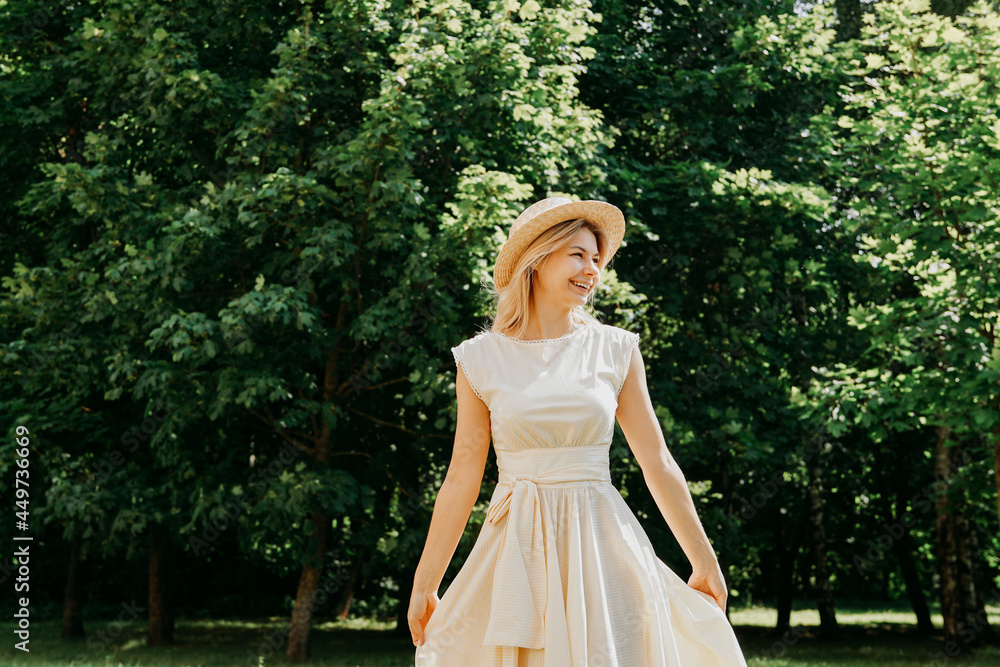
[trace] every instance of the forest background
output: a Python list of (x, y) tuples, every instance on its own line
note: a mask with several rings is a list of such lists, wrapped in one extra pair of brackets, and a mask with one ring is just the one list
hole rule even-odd
[[(306, 658), (315, 621), (350, 616), (404, 620), (410, 585), (451, 449), (455, 419), (455, 363), (448, 348), (475, 334), (489, 312), (481, 287), (514, 216), (535, 199), (553, 195), (611, 201), (627, 215), (627, 236), (594, 302), (600, 320), (640, 334), (652, 398), (669, 447), (683, 468), (729, 582), (731, 607), (771, 605), (784, 632), (796, 600), (817, 606), (823, 637), (838, 637), (837, 604), (905, 600), (921, 630), (970, 648), (993, 639), (984, 610), (1000, 605), (1000, 346), (995, 335), (1000, 309), (1000, 18), (996, 3), (839, 0), (827, 3), (594, 0), (239, 2), (20, 1), (0, 3), (0, 491), (7, 510), (0, 526), (0, 584), (14, 586), (16, 535), (33, 535), (31, 609), (35, 618), (62, 618), (64, 637), (83, 637), (86, 617), (135, 600), (145, 609), (149, 644), (170, 644), (177, 617), (288, 616), (287, 656)], [(612, 449), (612, 477), (665, 561), (684, 578), (688, 569), (619, 431)], [(491, 452), (480, 498), (444, 582), (458, 572), (478, 534), (497, 471)], [(9, 619), (17, 596), (3, 594), (0, 611)]]

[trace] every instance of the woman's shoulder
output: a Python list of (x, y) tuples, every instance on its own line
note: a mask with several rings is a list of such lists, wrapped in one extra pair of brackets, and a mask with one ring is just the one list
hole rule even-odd
[(472, 350), (481, 349), (490, 344), (490, 341), (493, 337), (492, 332), (486, 330), (482, 330), (457, 344), (453, 349)]
[(638, 334), (624, 328), (604, 323), (598, 323), (594, 326), (598, 333), (615, 340), (626, 341), (633, 338), (638, 339)]

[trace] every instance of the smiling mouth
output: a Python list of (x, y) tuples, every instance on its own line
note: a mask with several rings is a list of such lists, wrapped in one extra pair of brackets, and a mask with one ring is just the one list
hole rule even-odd
[(583, 293), (587, 293), (591, 290), (590, 289), (589, 287), (583, 287), (580, 285), (572, 281), (570, 281), (571, 285), (578, 289)]

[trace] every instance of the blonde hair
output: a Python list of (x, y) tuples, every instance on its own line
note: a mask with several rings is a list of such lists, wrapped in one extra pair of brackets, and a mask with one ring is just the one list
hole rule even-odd
[[(548, 259), (551, 254), (565, 244), (583, 227), (594, 233), (602, 261), (607, 247), (607, 239), (599, 226), (585, 218), (578, 218), (556, 224), (543, 232), (529, 245), (517, 260), (510, 280), (504, 288), (498, 290), (493, 284), (484, 284), (491, 301), (490, 311), (494, 313), (492, 320), (485, 330), (506, 335), (515, 338), (522, 338), (526, 331), (530, 315), (529, 305), (533, 294), (533, 271)], [(571, 316), (575, 326), (583, 324), (599, 324), (598, 320), (587, 310), (587, 306), (593, 307), (593, 299), (601, 280), (605, 264), (586, 300), (585, 304), (572, 309)]]

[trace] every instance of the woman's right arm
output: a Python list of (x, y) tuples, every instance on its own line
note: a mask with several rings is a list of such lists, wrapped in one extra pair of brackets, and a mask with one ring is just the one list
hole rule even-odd
[(427, 538), (414, 578), (414, 592), (434, 594), (439, 586), (469, 519), (473, 507), (479, 496), (489, 448), (491, 428), (489, 409), (473, 390), (460, 364), (456, 372), (456, 390), (458, 405), (457, 424), (453, 451), (446, 477), (437, 495)]

